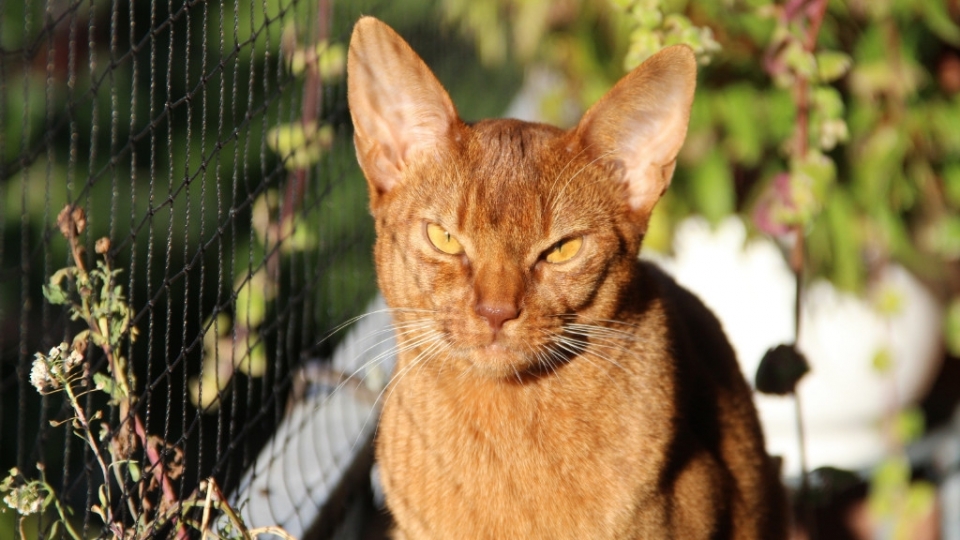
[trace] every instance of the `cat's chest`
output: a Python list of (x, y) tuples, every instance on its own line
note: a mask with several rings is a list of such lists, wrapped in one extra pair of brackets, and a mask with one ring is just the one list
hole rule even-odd
[[(392, 494), (412, 504), (410, 510), (432, 527), (454, 526), (450, 516), (471, 520), (473, 530), (499, 530), (508, 537), (568, 537), (572, 531), (587, 534), (585, 527), (597, 526), (596, 516), (606, 516), (611, 531), (620, 528), (620, 511), (636, 497), (637, 486), (654, 486), (658, 467), (670, 439), (669, 422), (643, 413), (631, 388), (636, 378), (612, 378), (603, 384), (550, 381), (532, 385), (506, 383), (466, 385), (461, 381), (447, 381), (425, 371), (411, 381), (407, 392), (401, 385), (386, 404), (380, 430), (378, 456), (390, 476), (385, 479)], [(559, 512), (541, 515), (546, 500)], [(646, 440), (648, 448), (629, 448), (636, 440)], [(587, 523), (582, 517), (593, 516)]]

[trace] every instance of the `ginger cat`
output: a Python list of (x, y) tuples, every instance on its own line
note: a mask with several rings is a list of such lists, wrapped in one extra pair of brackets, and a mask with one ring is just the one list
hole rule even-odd
[(637, 255), (652, 210), (669, 183), (685, 135), (695, 86), (696, 64), (689, 47), (666, 48), (626, 76), (570, 130), (514, 120), (462, 121), (446, 91), (407, 43), (381, 21), (365, 16), (355, 26), (348, 55), (348, 93), (358, 159), (368, 182), (377, 235), (375, 254), (379, 285), (394, 315), (398, 362), (384, 402), (376, 449), (389, 508), (396, 522), (394, 539), (784, 538), (787, 526), (785, 497), (775, 467), (767, 455), (750, 393), (718, 322), (697, 298)]

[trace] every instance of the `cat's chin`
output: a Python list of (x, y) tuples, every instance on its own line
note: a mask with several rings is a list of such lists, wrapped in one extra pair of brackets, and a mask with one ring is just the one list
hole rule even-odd
[(528, 372), (537, 363), (534, 359), (504, 344), (496, 342), (490, 344), (473, 348), (468, 352), (467, 357), (475, 371), (483, 376), (498, 379), (514, 379)]

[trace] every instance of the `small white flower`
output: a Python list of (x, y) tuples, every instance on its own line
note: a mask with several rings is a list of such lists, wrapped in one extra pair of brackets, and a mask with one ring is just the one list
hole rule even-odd
[(36, 484), (30, 483), (12, 489), (3, 499), (7, 506), (25, 516), (37, 513), (43, 509), (43, 502), (44, 498), (40, 492)]
[(42, 395), (49, 390), (58, 388), (59, 384), (52, 375), (48, 366), (48, 359), (41, 353), (36, 353), (34, 362), (31, 369), (30, 378), (31, 383)]
[(73, 350), (69, 355), (66, 360), (65, 365), (65, 369), (66, 373), (69, 373), (72, 369), (81, 364), (84, 358), (82, 354), (78, 350)]
[(65, 379), (71, 370), (79, 364), (83, 358), (77, 351), (73, 351), (66, 359), (64, 355), (70, 348), (69, 344), (65, 342), (50, 349), (49, 354), (35, 353), (35, 359), (32, 365), (30, 377), (31, 384), (42, 394), (61, 388), (61, 380)]

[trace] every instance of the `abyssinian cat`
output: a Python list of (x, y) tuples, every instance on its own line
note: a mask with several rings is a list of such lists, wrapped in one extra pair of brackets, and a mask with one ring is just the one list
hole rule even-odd
[(462, 121), (446, 91), (409, 45), (384, 23), (366, 16), (355, 25), (348, 54), (348, 94), (358, 159), (368, 183), (377, 236), (375, 255), (379, 285), (392, 311), (397, 336), (397, 365), (384, 402), (376, 449), (388, 507), (395, 519), (395, 539), (783, 538), (786, 533), (785, 497), (774, 465), (767, 455), (750, 392), (718, 322), (700, 301), (638, 255), (651, 212), (669, 183), (686, 132), (696, 79), (696, 63), (689, 47), (667, 48), (627, 75), (570, 130), (514, 120)]

